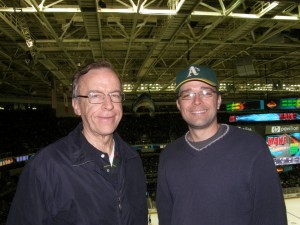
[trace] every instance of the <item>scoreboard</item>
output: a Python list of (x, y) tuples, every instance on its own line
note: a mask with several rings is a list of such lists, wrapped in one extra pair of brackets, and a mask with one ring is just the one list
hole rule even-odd
[(300, 98), (283, 98), (285, 99), (265, 100), (257, 100), (243, 101), (228, 103), (225, 107), (227, 112), (240, 111), (240, 112), (244, 111), (263, 110), (292, 110), (299, 109), (300, 111)]

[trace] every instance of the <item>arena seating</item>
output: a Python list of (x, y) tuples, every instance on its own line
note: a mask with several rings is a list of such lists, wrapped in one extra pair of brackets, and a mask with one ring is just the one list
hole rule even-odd
[[(0, 154), (8, 154), (15, 156), (34, 153), (43, 147), (66, 135), (80, 122), (80, 118), (57, 118), (51, 110), (34, 111), (30, 110), (10, 110), (8, 111), (0, 111), (0, 133), (1, 137), (0, 142)], [(187, 126), (179, 113), (164, 113), (151, 117), (146, 114), (138, 116), (129, 114), (124, 115), (118, 127), (117, 131), (123, 139), (131, 145), (165, 144), (175, 139), (184, 134), (187, 130)], [(9, 165), (0, 167), (0, 221), (0, 225), (4, 224), (17, 183), (18, 179), (18, 173), (10, 174), (9, 171), (24, 166), (25, 162), (17, 164)], [(153, 151), (145, 151), (138, 149), (142, 159), (147, 180), (148, 197), (154, 200), (156, 195), (157, 175), (158, 170), (159, 154), (162, 149), (153, 149)], [(294, 165), (291, 170), (279, 173), (281, 183), (283, 188), (300, 187), (300, 165)], [(226, 122), (227, 117), (221, 114), (218, 118), (220, 122)]]

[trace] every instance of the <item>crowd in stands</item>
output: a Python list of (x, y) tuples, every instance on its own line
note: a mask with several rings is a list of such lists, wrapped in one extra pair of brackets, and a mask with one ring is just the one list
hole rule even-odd
[(283, 188), (287, 188), (296, 187), (300, 188), (300, 165), (298, 164), (292, 166), (286, 167), (290, 169), (288, 171), (279, 173), (281, 181), (281, 184)]
[[(57, 118), (52, 110), (39, 110), (35, 111), (29, 110), (14, 110), (6, 111), (0, 111), (0, 133), (1, 137), (0, 142), (0, 155), (4, 156), (8, 153), (15, 156), (34, 153), (43, 147), (51, 143), (68, 134), (80, 121), (78, 117), (66, 118)], [(118, 127), (117, 131), (124, 140), (132, 145), (149, 144), (153, 143), (158, 144), (165, 144), (184, 134), (187, 130), (187, 126), (179, 113), (166, 113), (158, 114), (152, 117), (147, 114), (138, 115), (128, 114), (124, 115)], [(0, 189), (1, 193), (0, 198), (0, 225), (4, 223), (6, 217), (9, 209), (9, 205), (13, 197), (18, 179), (18, 174), (10, 174), (9, 170), (15, 167), (24, 166), (21, 164), (16, 165), (11, 165), (0, 167)], [(155, 200), (155, 195), (159, 154), (160, 149), (147, 153), (140, 151), (147, 180), (148, 195)], [(296, 187), (300, 187), (300, 165), (294, 165), (290, 171), (279, 173), (283, 188)], [(222, 122), (228, 121), (228, 116), (220, 115), (218, 119)]]
[(18, 176), (11, 176), (8, 174), (2, 174), (2, 172), (1, 171), (0, 188), (0, 225), (4, 224), (5, 220), (6, 220), (10, 205), (11, 201), (13, 198), (15, 192), (18, 179)]

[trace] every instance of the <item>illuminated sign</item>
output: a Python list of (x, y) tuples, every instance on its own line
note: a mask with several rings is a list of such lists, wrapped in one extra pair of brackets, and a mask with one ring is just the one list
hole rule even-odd
[(273, 157), (276, 165), (285, 165), (296, 164), (300, 164), (300, 152), (299, 147), (300, 133), (288, 133), (290, 134), (286, 134), (270, 135), (266, 136), (266, 142)]
[(254, 101), (241, 102), (233, 103), (226, 104), (226, 111), (239, 111), (256, 110), (263, 110), (264, 108), (264, 101), (262, 100), (256, 100)]
[(27, 161), (29, 159), (29, 155), (23, 155), (25, 156), (20, 156), (16, 157), (16, 161), (18, 162)]
[(267, 142), (269, 146), (276, 145), (276, 146), (281, 145), (286, 145), (287, 142), (286, 135), (281, 135), (283, 136), (274, 136), (276, 137), (268, 136), (267, 138)]
[(272, 110), (277, 110), (300, 109), (300, 98), (283, 98), (285, 99), (269, 100), (256, 100), (250, 101), (238, 102), (230, 103), (226, 104), (226, 111), (238, 111), (259, 110), (265, 110), (263, 109)]
[(233, 115), (229, 117), (229, 122), (257, 122), (276, 121), (295, 120), (300, 120), (300, 114), (296, 113), (267, 113), (263, 114), (255, 114), (237, 115)]
[(287, 109), (291, 108), (289, 109), (299, 108), (300, 106), (300, 99), (294, 99), (296, 98), (292, 99), (291, 98), (289, 99), (282, 99), (281, 101), (281, 105), (282, 109)]
[(162, 149), (167, 145), (165, 144), (146, 144), (142, 145), (132, 145), (132, 148), (135, 150), (153, 150)]
[(13, 158), (11, 157), (7, 158), (0, 159), (0, 166), (3, 166), (8, 165), (12, 163), (13, 163)]
[(290, 125), (278, 125), (270, 126), (266, 126), (265, 131), (266, 134), (272, 134), (289, 133), (300, 132), (300, 125), (298, 124), (292, 124)]
[(300, 109), (300, 98), (284, 98), (286, 99), (274, 100), (270, 100), (266, 101), (265, 108), (268, 109), (284, 109), (282, 110), (291, 109)]

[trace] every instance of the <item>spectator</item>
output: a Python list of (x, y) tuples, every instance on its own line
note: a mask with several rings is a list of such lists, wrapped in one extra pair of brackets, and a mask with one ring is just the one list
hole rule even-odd
[(240, 129), (236, 127), (217, 123), (217, 111), (221, 104), (221, 96), (218, 90), (218, 84), (215, 72), (211, 69), (203, 66), (190, 66), (178, 74), (176, 78), (176, 90), (178, 97), (176, 104), (183, 118), (188, 125), (188, 132), (183, 136), (168, 145), (161, 153), (158, 172), (158, 184), (156, 201), (160, 225), (214, 225), (218, 224), (227, 225), (287, 225), (285, 205), (278, 175), (272, 157), (264, 139), (256, 133)]
[(108, 62), (103, 61), (90, 64), (75, 74), (73, 84), (73, 96), (72, 103), (75, 114), (81, 117), (82, 121), (69, 135), (54, 143), (42, 149), (25, 167), (21, 175), (18, 186), (7, 220), (7, 225), (26, 224), (38, 225), (49, 224), (74, 224), (82, 225), (94, 224), (117, 225), (147, 225), (147, 217), (146, 184), (142, 163), (138, 153), (134, 152), (128, 144), (124, 142), (115, 131), (122, 117), (122, 102), (124, 98), (121, 82), (117, 74)]

